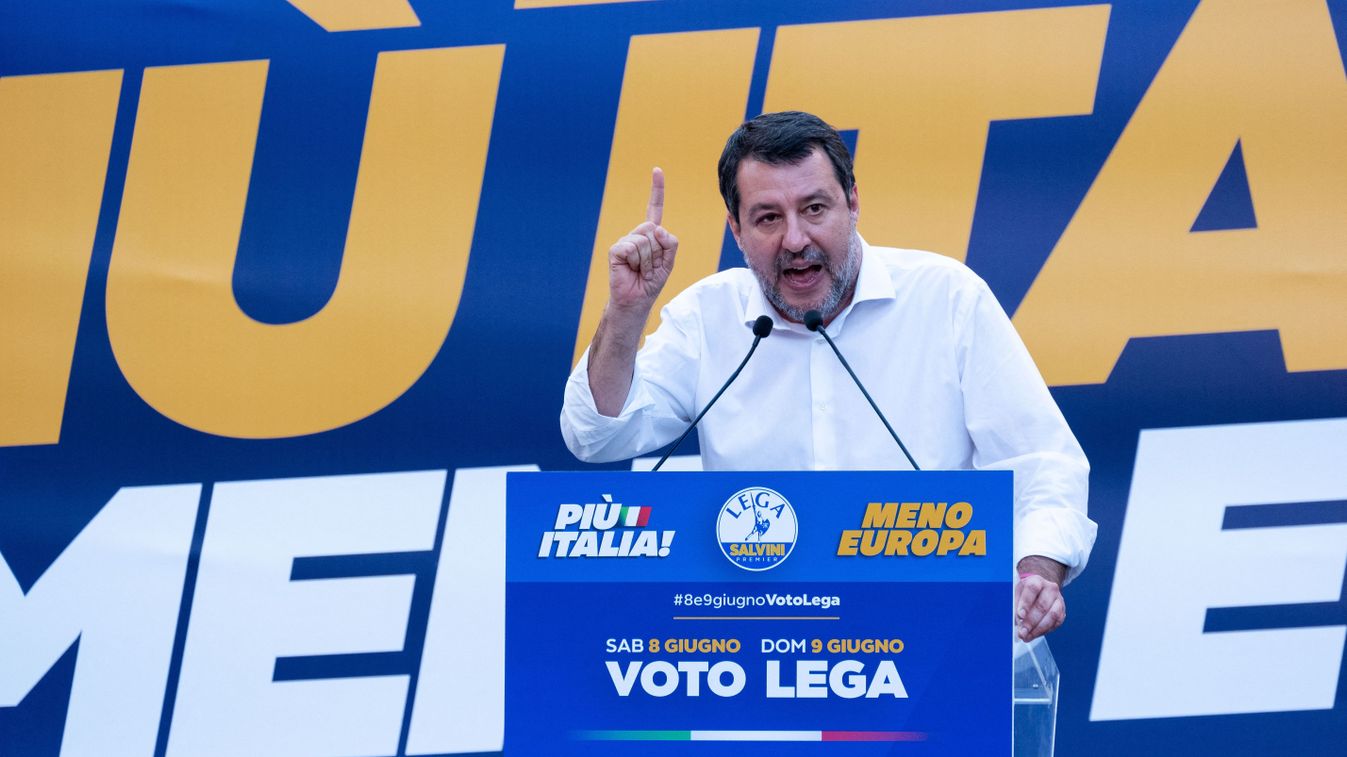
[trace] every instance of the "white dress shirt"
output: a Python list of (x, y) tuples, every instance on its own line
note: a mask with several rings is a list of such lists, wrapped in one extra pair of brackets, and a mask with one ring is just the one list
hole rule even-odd
[[(962, 263), (933, 253), (864, 246), (854, 300), (826, 328), (922, 469), (1013, 469), (1015, 476), (1015, 561), (1027, 555), (1044, 555), (1068, 566), (1068, 581), (1085, 567), (1097, 527), (1086, 516), (1089, 467), (1083, 453), (1011, 323), (986, 284)], [(588, 383), (586, 352), (568, 380), (560, 425), (568, 447), (582, 461), (607, 462), (646, 454), (674, 440), (728, 378), (752, 343), (751, 323), (764, 314), (776, 323), (740, 376), (702, 420), (698, 430), (704, 470), (763, 470), (910, 469), (910, 465), (822, 337), (784, 319), (768, 302), (751, 270), (740, 268), (714, 274), (677, 295), (661, 312), (662, 323), (638, 353), (630, 393), (618, 418), (598, 414)]]

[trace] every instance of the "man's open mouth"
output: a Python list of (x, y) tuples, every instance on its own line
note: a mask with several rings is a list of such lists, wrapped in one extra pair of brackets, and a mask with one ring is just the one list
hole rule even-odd
[(793, 288), (806, 288), (815, 284), (822, 275), (823, 269), (822, 264), (813, 264), (815, 265), (786, 267), (782, 272), (782, 277), (787, 284)]

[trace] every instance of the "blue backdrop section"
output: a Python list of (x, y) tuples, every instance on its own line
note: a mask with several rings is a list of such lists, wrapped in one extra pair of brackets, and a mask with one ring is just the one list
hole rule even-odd
[[(624, 3), (522, 11), (507, 0), (461, 3), (413, 0), (419, 27), (331, 34), (282, 0), (205, 3), (182, 0), (0, 0), (0, 77), (111, 69), (125, 71), (58, 444), (0, 447), (0, 554), (22, 590), (30, 589), (115, 494), (124, 487), (204, 482), (156, 752), (165, 752), (213, 482), (339, 474), (531, 464), (552, 472), (580, 467), (563, 447), (556, 425), (603, 194), (628, 44), (633, 35), (750, 27), (763, 30), (745, 116), (760, 111), (775, 28), (789, 24), (1079, 5), (1025, 0), (763, 0)], [(341, 260), (375, 58), (381, 51), (504, 43), (505, 57), (465, 289), (449, 337), (423, 377), (390, 406), (352, 425), (305, 437), (265, 440), (224, 438), (191, 430), (157, 413), (126, 383), (111, 350), (105, 317), (105, 286), (145, 67), (261, 59), (271, 61), (234, 282), (238, 303), (253, 319), (287, 323), (317, 313), (330, 298)], [(1050, 639), (1064, 679), (1058, 734), (1059, 753), (1070, 755), (1338, 753), (1347, 729), (1347, 670), (1340, 671), (1332, 706), (1315, 710), (1091, 721), (1102, 641), (1117, 567), (1140, 432), (1149, 429), (1347, 417), (1347, 369), (1287, 373), (1276, 330), (1132, 339), (1106, 384), (1052, 390), (1092, 463), (1090, 513), (1100, 531), (1089, 568), (1066, 591), (1071, 617)], [(1112, 4), (1096, 100), (1090, 115), (997, 122), (989, 128), (967, 259), (1012, 314), (1023, 299), (1192, 15), (1197, 0), (1119, 0)], [(416, 580), (404, 651), (387, 655), (283, 658), (275, 665), (277, 681), (385, 674), (418, 676), (437, 562), (428, 554), (309, 559), (295, 564), (295, 578), (411, 574)], [(58, 755), (80, 646), (76, 641), (17, 706), (0, 708), (0, 754)], [(1214, 187), (1195, 229), (1256, 225), (1258, 209), (1247, 194), (1260, 178), (1242, 160), (1250, 146), (1230, 144), (1234, 159)], [(612, 683), (571, 660), (554, 660), (542, 642), (522, 647), (528, 664), (600, 689)], [(577, 619), (575, 644), (591, 645), (616, 634), (665, 634), (590, 616)], [(1241, 614), (1242, 629), (1285, 624), (1277, 605)], [(1326, 0), (1340, 50), (1347, 41), (1347, 0)], [(1342, 599), (1311, 622), (1347, 627), (1347, 606)], [(738, 252), (727, 246), (723, 265), (736, 264)], [(847, 76), (847, 60), (825, 61)], [(0, 262), (21, 253), (0, 246)]]

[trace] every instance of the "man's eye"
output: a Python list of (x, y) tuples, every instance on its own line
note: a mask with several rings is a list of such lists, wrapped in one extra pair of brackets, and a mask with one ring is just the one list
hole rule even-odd
[(778, 218), (778, 214), (764, 214), (766, 215), (759, 216), (756, 223), (759, 225), (769, 224), (776, 221)]
[(815, 203), (806, 207), (806, 213), (813, 215), (817, 215), (823, 212), (824, 206), (820, 203)]

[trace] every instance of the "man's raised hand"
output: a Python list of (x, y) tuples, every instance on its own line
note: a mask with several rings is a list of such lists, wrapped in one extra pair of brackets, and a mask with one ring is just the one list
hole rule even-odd
[(672, 270), (678, 245), (678, 239), (661, 225), (664, 201), (664, 176), (661, 169), (654, 167), (645, 221), (615, 243), (609, 250), (610, 278), (610, 306), (625, 310), (648, 311), (662, 290)]
[(609, 250), (610, 298), (590, 346), (588, 364), (589, 384), (596, 408), (603, 416), (616, 417), (620, 413), (630, 388), (637, 348), (650, 311), (668, 279), (673, 267), (679, 241), (662, 226), (664, 195), (664, 177), (661, 169), (654, 167), (645, 221), (615, 243)]

